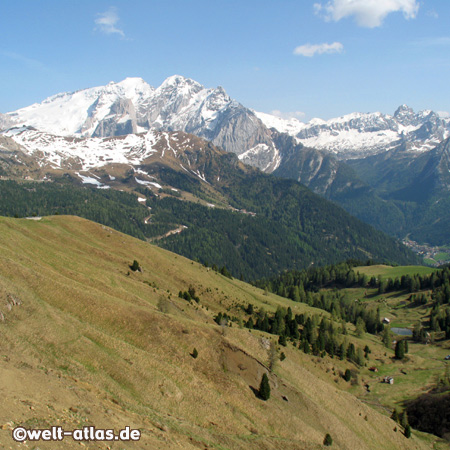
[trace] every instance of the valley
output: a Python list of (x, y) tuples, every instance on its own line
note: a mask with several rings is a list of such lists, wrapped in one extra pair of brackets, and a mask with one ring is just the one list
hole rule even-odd
[(316, 0), (312, 2), (205, 1), (49, 2), (4, 2), (0, 19), (2, 32), (0, 118), (0, 450), (446, 450), (450, 449), (450, 69), (448, 62), (450, 2), (431, 0)]
[[(3, 340), (1, 368), (7, 382), (5, 401), (9, 409), (0, 412), (0, 443), (7, 443), (13, 427), (22, 424), (44, 427), (58, 421), (71, 429), (90, 424), (122, 428), (131, 424), (142, 432), (142, 439), (128, 448), (202, 448), (235, 449), (320, 448), (324, 445), (345, 448), (447, 448), (449, 432), (433, 411), (448, 395), (449, 312), (448, 268), (437, 268), (447, 261), (448, 122), (431, 112), (417, 114), (403, 106), (392, 116), (355, 114), (329, 123), (315, 121), (299, 130), (249, 110), (229, 97), (222, 88), (207, 89), (192, 80), (175, 75), (155, 89), (139, 78), (56, 96), (8, 115), (0, 137), (0, 208), (2, 234), (0, 264), (0, 336)], [(416, 408), (424, 397), (428, 409), (423, 420)], [(330, 128), (338, 146), (328, 148)], [(47, 403), (41, 392), (58, 392)], [(52, 120), (61, 108), (72, 113)], [(270, 380), (262, 392), (262, 375)], [(78, 443), (67, 441), (67, 448), (78, 448)], [(356, 132), (364, 135), (347, 145)], [(34, 379), (33, 383), (18, 383), (14, 380)], [(423, 260), (436, 268), (418, 266)]]

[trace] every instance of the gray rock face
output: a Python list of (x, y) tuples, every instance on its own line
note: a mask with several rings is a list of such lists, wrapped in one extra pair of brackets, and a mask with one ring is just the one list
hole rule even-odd
[(119, 98), (110, 106), (110, 114), (105, 118), (99, 122), (91, 136), (94, 137), (107, 137), (118, 136), (136, 133), (137, 131), (137, 123), (135, 109), (131, 101), (132, 100)]

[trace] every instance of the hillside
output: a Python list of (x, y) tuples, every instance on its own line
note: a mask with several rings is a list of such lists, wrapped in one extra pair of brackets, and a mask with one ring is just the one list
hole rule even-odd
[[(24, 217), (28, 215), (75, 214), (96, 221), (143, 239), (152, 239), (159, 245), (193, 259), (226, 267), (236, 276), (251, 280), (275, 274), (284, 269), (295, 269), (337, 262), (346, 258), (374, 259), (405, 264), (417, 263), (418, 259), (412, 252), (393, 239), (359, 221), (334, 204), (323, 199), (295, 181), (272, 177), (242, 163), (234, 154), (225, 152), (201, 138), (182, 132), (153, 132), (103, 139), (98, 138), (78, 139), (57, 137), (28, 128), (12, 129), (3, 137), (3, 150), (0, 154), (0, 170), (2, 193), (0, 215)], [(174, 230), (181, 231), (167, 235)]]
[[(74, 217), (59, 216), (33, 220), (0, 218), (0, 308), (4, 320), (0, 321), (2, 404), (0, 411), (0, 445), (9, 448), (30, 448), (29, 443), (16, 446), (11, 440), (11, 429), (21, 424), (41, 429), (58, 423), (67, 430), (88, 424), (117, 430), (128, 426), (142, 430), (142, 441), (126, 443), (126, 448), (177, 449), (278, 449), (319, 449), (327, 432), (333, 437), (333, 448), (384, 449), (431, 448), (434, 439), (415, 433), (410, 440), (395, 430), (395, 422), (345, 392), (347, 383), (335, 376), (349, 365), (342, 361), (305, 355), (289, 343), (283, 350), (287, 358), (268, 370), (268, 347), (274, 336), (259, 331), (240, 328), (236, 322), (225, 326), (218, 326), (213, 319), (221, 310), (242, 316), (240, 305), (251, 304), (272, 313), (280, 306), (291, 307), (294, 314), (320, 314), (318, 310), (267, 293), (239, 281), (227, 278), (201, 265), (98, 224)], [(268, 373), (272, 392), (270, 399), (265, 402), (257, 398), (251, 388), (257, 389), (263, 373)], [(194, 288), (200, 302), (182, 300), (177, 293)], [(60, 448), (58, 444), (38, 442), (39, 449)], [(64, 449), (81, 448), (78, 443), (65, 439)], [(134, 259), (139, 262), (143, 272), (134, 272), (129, 268)], [(108, 448), (106, 443), (98, 442), (88, 448)], [(191, 356), (194, 348), (198, 349), (198, 359)]]

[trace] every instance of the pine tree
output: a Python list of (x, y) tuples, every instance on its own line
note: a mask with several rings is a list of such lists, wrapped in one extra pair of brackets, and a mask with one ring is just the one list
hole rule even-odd
[(393, 411), (392, 416), (391, 414), (391, 419), (398, 423), (399, 423), (399, 417), (398, 410), (395, 408)]
[(134, 260), (132, 265), (129, 266), (131, 270), (136, 271), (142, 271), (142, 270), (137, 260)]
[(411, 436), (411, 426), (408, 424), (405, 429), (405, 433), (404, 431), (405, 437), (409, 439)]
[(351, 371), (350, 369), (346, 369), (344, 376), (345, 381), (349, 382), (351, 379), (351, 375), (352, 377)]
[(409, 424), (408, 418), (407, 416), (407, 412), (405, 411), (403, 411), (402, 415), (401, 413), (400, 422), (401, 426), (406, 430), (406, 429)]
[(258, 393), (260, 398), (265, 401), (267, 401), (270, 397), (270, 388), (268, 376), (265, 372), (262, 377)]
[(198, 356), (198, 352), (196, 348), (194, 348), (192, 354), (191, 354), (194, 359), (196, 359)]
[(392, 342), (392, 336), (389, 328), (387, 327), (385, 327), (383, 331), (382, 340), (386, 348), (391, 348)]
[(366, 327), (366, 325), (362, 317), (358, 317), (356, 323), (356, 334), (358, 337), (362, 337), (364, 334)]
[(398, 340), (395, 347), (395, 355), (396, 359), (402, 360), (404, 358), (405, 354), (405, 350), (404, 341), (402, 340)]
[(325, 436), (323, 443), (326, 446), (331, 446), (333, 441), (332, 442), (332, 438), (330, 434), (328, 432)]

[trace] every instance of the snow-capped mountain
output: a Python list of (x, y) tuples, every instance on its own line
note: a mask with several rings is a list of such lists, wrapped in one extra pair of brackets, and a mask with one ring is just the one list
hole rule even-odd
[(39, 130), (62, 136), (89, 137), (107, 137), (125, 135), (150, 130), (183, 131), (203, 137), (226, 150), (236, 153), (244, 161), (269, 172), (275, 169), (279, 161), (279, 153), (274, 145), (269, 131), (253, 112), (229, 97), (223, 88), (207, 89), (193, 80), (176, 75), (168, 78), (156, 90), (140, 78), (128, 78), (118, 83), (112, 82), (105, 86), (87, 89), (71, 93), (63, 93), (50, 97), (42, 102), (7, 114), (8, 119), (13, 121), (18, 125), (32, 126)]
[(428, 110), (416, 113), (405, 105), (400, 106), (393, 116), (380, 113), (354, 113), (326, 121), (316, 118), (307, 123), (294, 119), (286, 120), (269, 114), (254, 112), (229, 97), (222, 87), (208, 89), (191, 79), (176, 75), (166, 79), (159, 87), (154, 88), (140, 78), (128, 78), (120, 82), (74, 92), (58, 94), (31, 106), (0, 116), (0, 129), (8, 128), (13, 123), (19, 126), (26, 125), (55, 135), (82, 137), (108, 137), (132, 134), (149, 130), (168, 131), (183, 131), (205, 138), (223, 149), (237, 154), (242, 161), (270, 173), (279, 168), (286, 150), (275, 145), (276, 133), (286, 133), (296, 138), (297, 142), (307, 147), (334, 153), (340, 159), (360, 158), (387, 151), (406, 143), (407, 149), (415, 153), (430, 150), (450, 135), (450, 120)]
[(378, 112), (372, 113), (354, 113), (326, 121), (319, 119), (313, 119), (306, 124), (294, 119), (286, 120), (263, 113), (255, 113), (269, 128), (274, 128), (281, 132), (289, 133), (305, 146), (328, 151), (334, 153), (339, 159), (359, 158), (387, 151), (406, 142), (409, 151), (420, 152), (429, 150), (450, 136), (450, 120), (442, 117), (432, 111), (427, 110), (416, 113), (406, 105), (402, 105), (395, 112), (393, 116)]

